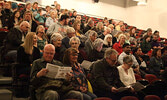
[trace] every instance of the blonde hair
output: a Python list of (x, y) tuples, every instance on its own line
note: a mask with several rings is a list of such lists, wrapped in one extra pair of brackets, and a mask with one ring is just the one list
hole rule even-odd
[(24, 48), (25, 53), (30, 54), (32, 54), (33, 50), (33, 46), (34, 44), (33, 43), (34, 35), (36, 35), (35, 32), (28, 32), (25, 38), (25, 40), (23, 44), (21, 46), (25, 47)]
[[(112, 38), (112, 35), (111, 34), (107, 34), (104, 39), (104, 42), (102, 42), (106, 45), (108, 45), (107, 39), (110, 37)], [(110, 43), (111, 47), (112, 45), (112, 40)]]

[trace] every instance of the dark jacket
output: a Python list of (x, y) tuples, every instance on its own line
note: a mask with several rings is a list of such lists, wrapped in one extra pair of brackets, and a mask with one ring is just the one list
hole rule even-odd
[(110, 66), (106, 60), (105, 58), (104, 58), (100, 60), (95, 62), (92, 66), (91, 64), (91, 73), (90, 71), (91, 75), (90, 80), (92, 84), (94, 91), (96, 92), (105, 93), (103, 94), (107, 93), (105, 94), (111, 93), (111, 88), (114, 87), (118, 88), (124, 86), (124, 85), (120, 80), (118, 69), (117, 70), (116, 66)]

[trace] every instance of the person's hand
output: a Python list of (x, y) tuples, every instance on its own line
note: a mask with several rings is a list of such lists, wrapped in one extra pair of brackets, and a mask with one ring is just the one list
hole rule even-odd
[(66, 79), (66, 80), (70, 81), (72, 77), (72, 74), (70, 73), (66, 73), (65, 77)]
[(85, 87), (80, 87), (81, 92), (85, 93), (87, 90), (87, 88)]
[(112, 86), (111, 91), (115, 93), (118, 92), (118, 88), (117, 90), (114, 86), (113, 88)]
[(38, 77), (38, 78), (42, 76), (45, 76), (48, 72), (49, 71), (45, 68), (41, 69), (37, 74), (36, 77)]
[(133, 87), (128, 88), (130, 89), (130, 91), (134, 93), (135, 91)]
[(160, 73), (164, 72), (164, 70), (160, 70)]

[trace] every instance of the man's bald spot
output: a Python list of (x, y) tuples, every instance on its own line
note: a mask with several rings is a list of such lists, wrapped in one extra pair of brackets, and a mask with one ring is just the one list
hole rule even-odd
[(55, 52), (55, 48), (54, 45), (50, 44), (46, 44), (44, 48), (44, 51), (50, 49), (54, 50)]
[(30, 25), (27, 21), (23, 21), (22, 23), (21, 21), (20, 27), (23, 26), (30, 26)]

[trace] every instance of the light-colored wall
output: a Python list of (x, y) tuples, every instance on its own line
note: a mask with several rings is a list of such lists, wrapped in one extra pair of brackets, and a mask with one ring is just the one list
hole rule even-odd
[[(148, 1), (148, 5), (146, 6), (137, 6), (124, 8), (101, 2), (101, 0), (99, 3), (95, 3), (91, 2), (94, 0), (57, 0), (61, 5), (62, 8), (73, 9), (77, 10), (79, 12), (84, 12), (82, 13), (97, 15), (111, 18), (116, 19), (122, 20), (130, 25), (136, 26), (137, 28), (142, 29), (152, 28), (154, 32), (154, 30), (159, 30), (160, 32), (161, 37), (167, 37), (167, 7), (166, 9), (167, 0), (146, 0)], [(42, 0), (42, 5), (52, 5), (54, 0)]]

